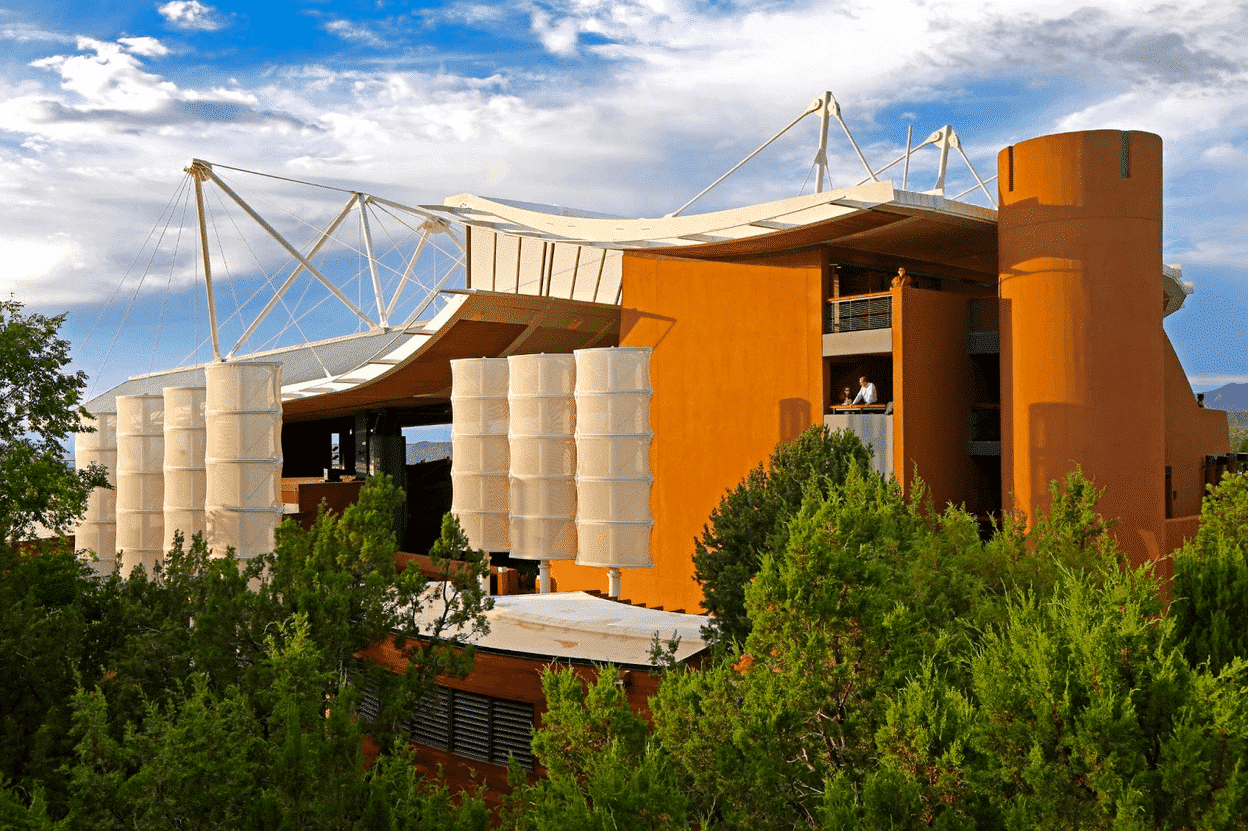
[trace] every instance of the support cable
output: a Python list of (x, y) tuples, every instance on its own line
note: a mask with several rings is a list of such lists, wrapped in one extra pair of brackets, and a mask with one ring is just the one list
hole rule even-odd
[(154, 261), (172, 218), (171, 212), (154, 245), (152, 253), (127, 306), (126, 310), (109, 346), (100, 367), (102, 369), (108, 362), (133, 308), (148, 273)]
[(207, 171), (208, 176), (272, 237), (291, 255), (303, 263), (306, 269), (320, 281), (358, 316), (362, 320), (372, 326), (377, 324), (358, 307), (354, 305), (333, 284), (266, 221), (212, 171), (209, 167)]
[[(232, 215), (227, 212), (227, 217), (229, 217), (239, 237), (243, 242), (252, 258), (256, 262), (257, 267), (265, 278), (265, 282), (272, 288), (272, 280), (263, 268), (261, 263), (250, 243), (242, 233)], [(305, 343), (310, 342), (299, 325), (295, 314), (286, 304), (284, 300), (281, 300), (282, 307), (286, 312), (292, 323)], [(315, 349), (309, 346), (311, 353), (324, 372), (328, 376), (329, 372), (322, 359)], [(242, 323), (242, 306), (235, 307), (240, 324)], [(248, 303), (258, 295), (259, 289), (248, 299)], [(279, 270), (284, 268), (290, 263), (288, 259)], [(232, 275), (231, 277), (231, 291), (233, 291)], [(237, 306), (237, 298), (235, 298), (236, 306)], [(223, 252), (223, 262), (225, 261)], [(231, 352), (231, 358), (234, 352)]]
[(804, 112), (777, 133), (708, 186), (679, 208), (664, 217), (676, 217), (682, 212), (751, 160), (778, 139), (790, 129), (807, 116), (825, 106), (825, 101), (821, 97), (810, 104)]
[[(111, 306), (138, 262), (143, 251), (161, 226), (161, 220), (168, 213), (169, 219), (165, 221), (164, 229), (166, 229), (178, 202), (189, 183), (190, 179), (189, 175), (182, 179), (151, 228), (143, 244), (136, 252), (135, 256), (98, 315), (82, 344), (80, 351), (85, 349), (99, 327), (105, 314)], [(120, 334), (120, 325), (95, 376), (92, 376), (86, 399), (90, 400), (95, 394), (96, 383)]]
[(152, 342), (152, 349), (149, 358), (148, 374), (154, 370), (156, 349), (159, 342), (171, 292), (174, 271), (180, 246), (180, 242), (182, 231), (185, 226), (186, 212), (187, 208), (184, 203), (183, 210), (174, 244), (173, 252), (170, 257), (170, 264), (166, 287), (157, 322), (156, 332)]

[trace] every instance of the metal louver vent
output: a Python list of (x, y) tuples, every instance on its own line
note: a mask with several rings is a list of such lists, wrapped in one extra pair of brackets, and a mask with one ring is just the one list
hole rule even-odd
[(359, 703), (356, 710), (356, 714), (369, 720), (375, 720), (380, 708), (380, 704), (375, 685), (361, 683)]
[(403, 728), (415, 742), (468, 757), (505, 766), (512, 757), (528, 772), (535, 768), (531, 749), (533, 708), (531, 704), (512, 701), (436, 686)]
[(449, 751), (451, 740), (451, 725), (448, 719), (449, 715), (450, 691), (438, 685), (422, 702), (415, 714), (404, 726), (404, 731), (408, 733), (414, 741), (432, 747)]
[(489, 760), (496, 763), (505, 764), (513, 757), (525, 770), (533, 771), (533, 758), (531, 746), (533, 728), (532, 721), (532, 705), (495, 699), (492, 743)]

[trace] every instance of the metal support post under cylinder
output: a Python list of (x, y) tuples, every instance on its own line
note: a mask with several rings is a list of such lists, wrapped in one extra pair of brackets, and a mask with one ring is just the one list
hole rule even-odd
[(608, 580), (609, 586), (608, 591), (608, 595), (613, 598), (619, 598), (621, 594), (621, 570), (618, 568), (610, 568), (608, 571)]
[(550, 592), (551, 574), (551, 570), (550, 561), (544, 560), (539, 562), (539, 592), (543, 594)]

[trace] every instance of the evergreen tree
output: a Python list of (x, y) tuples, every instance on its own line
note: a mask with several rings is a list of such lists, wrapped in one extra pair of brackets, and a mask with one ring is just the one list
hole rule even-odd
[(696, 539), (693, 557), (694, 578), (703, 588), (703, 606), (714, 615), (708, 638), (718, 641), (741, 642), (749, 632), (750, 622), (745, 606), (745, 588), (760, 567), (763, 556), (783, 551), (789, 518), (800, 508), (805, 487), (816, 476), (815, 483), (824, 494), (833, 486), (841, 484), (853, 468), (867, 469), (871, 454), (852, 433), (831, 430), (821, 425), (809, 428), (790, 443), (778, 445), (767, 464), (755, 467), (735, 489), (729, 490), (712, 514), (700, 537)]

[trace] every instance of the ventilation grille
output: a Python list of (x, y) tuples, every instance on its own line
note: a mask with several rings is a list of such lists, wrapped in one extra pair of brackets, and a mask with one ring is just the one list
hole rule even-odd
[(512, 756), (525, 771), (534, 771), (534, 761), (531, 748), (533, 726), (533, 708), (531, 704), (511, 701), (437, 686), (426, 698), (404, 729), (417, 743), (479, 760), (506, 766)]

